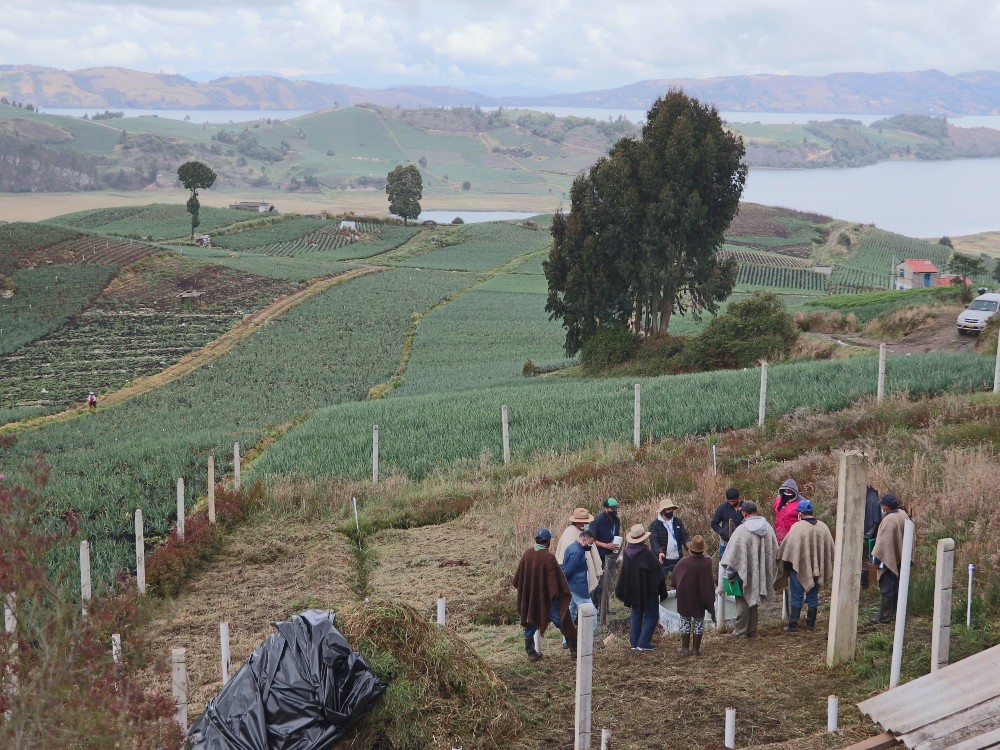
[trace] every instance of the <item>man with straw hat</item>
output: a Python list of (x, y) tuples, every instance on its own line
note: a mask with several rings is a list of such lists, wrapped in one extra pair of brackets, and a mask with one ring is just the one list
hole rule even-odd
[[(676, 591), (678, 613), (681, 617), (680, 628), (682, 645), (677, 652), (682, 656), (700, 656), (700, 650), (704, 632), (704, 620), (706, 612), (710, 613), (713, 623), (716, 619), (715, 612), (714, 578), (712, 559), (705, 554), (707, 546), (701, 535), (696, 535), (690, 540), (689, 547), (690, 554), (679, 561), (673, 571), (673, 581)], [(693, 648), (690, 646), (693, 634)]]
[[(573, 591), (573, 597), (570, 606), (570, 612), (574, 622), (577, 621), (578, 606), (582, 603), (593, 603), (592, 593), (596, 589), (603, 571), (602, 561), (595, 545), (590, 544), (583, 547), (583, 558), (587, 567), (586, 590), (586, 596), (580, 596), (578, 591)], [(573, 545), (580, 546), (578, 542), (581, 533), (595, 519), (586, 508), (578, 507), (573, 512), (569, 518), (569, 524), (562, 533), (558, 541), (555, 553), (556, 560), (563, 567), (567, 552)], [(597, 617), (594, 621), (595, 633), (598, 626)], [(564, 640), (563, 647), (568, 648), (569, 644)], [(564, 571), (569, 579), (569, 574), (564, 567)]]
[(652, 551), (656, 556), (664, 574), (665, 579), (669, 576), (683, 555), (689, 540), (689, 534), (683, 522), (676, 514), (678, 507), (669, 497), (664, 497), (659, 504), (657, 518), (653, 520), (649, 527), (650, 535), (650, 544)]
[(572, 656), (576, 657), (577, 632), (569, 612), (571, 593), (566, 577), (549, 548), (553, 536), (548, 528), (540, 528), (535, 532), (533, 548), (524, 552), (513, 580), (513, 585), (517, 591), (517, 607), (524, 633), (525, 648), (529, 661), (537, 661), (543, 657), (534, 648), (534, 635), (537, 630), (543, 635), (550, 621), (560, 630), (569, 642)]
[(634, 524), (625, 538), (626, 545), (623, 555), (623, 562), (615, 592), (616, 597), (631, 609), (630, 644), (632, 649), (638, 651), (651, 651), (656, 649), (651, 640), (659, 619), (659, 602), (668, 596), (662, 569), (655, 556), (645, 543), (651, 534), (640, 524)]

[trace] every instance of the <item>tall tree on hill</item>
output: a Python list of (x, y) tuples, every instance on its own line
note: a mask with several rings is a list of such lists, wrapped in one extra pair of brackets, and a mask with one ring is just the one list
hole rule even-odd
[(414, 165), (403, 166), (398, 164), (387, 176), (386, 191), (388, 196), (390, 213), (404, 218), (404, 224), (408, 224), (408, 218), (417, 218), (422, 210), (419, 201), (422, 197), (422, 179), (419, 169)]
[(960, 286), (960, 298), (964, 303), (972, 300), (972, 294), (968, 284), (974, 277), (986, 274), (987, 270), (983, 260), (970, 255), (954, 252), (948, 264), (948, 270), (956, 275), (951, 281), (951, 285)]
[(211, 188), (217, 177), (216, 173), (203, 163), (198, 161), (190, 161), (181, 165), (177, 172), (179, 180), (184, 187), (192, 192), (187, 202), (187, 212), (192, 215), (191, 230), (191, 239), (193, 239), (195, 230), (199, 223), (200, 203), (198, 199), (198, 190)]
[(697, 318), (702, 311), (714, 312), (735, 286), (737, 267), (734, 260), (719, 261), (716, 253), (737, 210), (747, 174), (742, 138), (725, 130), (717, 111), (674, 89), (653, 103), (639, 139), (625, 138), (572, 185), (570, 214), (558, 210), (552, 222), (553, 246), (544, 268), (549, 287), (546, 309), (567, 328), (565, 350), (571, 355), (579, 351), (584, 341), (601, 327), (626, 326), (656, 338), (666, 336), (672, 314), (690, 312)]

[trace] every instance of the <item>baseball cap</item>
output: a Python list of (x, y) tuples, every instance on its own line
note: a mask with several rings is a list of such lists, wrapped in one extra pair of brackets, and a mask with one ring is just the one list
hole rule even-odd
[(552, 539), (552, 532), (547, 528), (542, 527), (537, 530), (534, 537), (535, 541), (540, 542)]
[(801, 513), (808, 513), (810, 514), (814, 512), (813, 504), (808, 500), (801, 500), (797, 506), (797, 511)]
[(618, 501), (613, 497), (609, 497), (604, 501), (603, 506), (609, 508), (614, 508), (618, 507)]

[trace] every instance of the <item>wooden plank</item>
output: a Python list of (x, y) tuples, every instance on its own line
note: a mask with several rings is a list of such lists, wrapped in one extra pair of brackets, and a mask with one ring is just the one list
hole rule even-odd
[(900, 744), (892, 732), (887, 731), (877, 736), (849, 746), (842, 750), (888, 750), (899, 747)]
[(1000, 747), (1000, 728), (988, 733), (972, 738), (950, 747), (949, 750), (984, 750), (988, 748), (995, 748)]
[(977, 735), (982, 735), (1000, 727), (1000, 700), (991, 700), (948, 716), (931, 724), (924, 726), (913, 732), (905, 734), (901, 738), (908, 747), (918, 747), (922, 750), (949, 750), (960, 740)]

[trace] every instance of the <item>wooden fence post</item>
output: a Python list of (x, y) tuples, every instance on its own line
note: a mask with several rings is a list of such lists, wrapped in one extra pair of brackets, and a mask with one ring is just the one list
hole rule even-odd
[(177, 536), (180, 541), (183, 541), (185, 537), (185, 496), (184, 481), (182, 477), (177, 480), (177, 521), (176, 525), (177, 531)]
[(635, 449), (639, 449), (641, 442), (641, 386), (637, 383), (634, 387), (634, 409), (633, 440)]
[(231, 666), (229, 627), (228, 622), (220, 622), (221, 668), (221, 674), (223, 687), (227, 684), (230, 678)]
[(768, 366), (767, 362), (762, 362), (761, 366), (759, 406), (758, 417), (758, 427), (763, 427), (765, 422), (766, 412), (767, 385), (768, 371)]
[(79, 557), (80, 562), (81, 584), (82, 612), (83, 616), (87, 617), (87, 608), (92, 596), (92, 589), (89, 542), (85, 540), (81, 542)]
[(214, 456), (208, 456), (208, 518), (211, 523), (216, 523), (215, 487), (215, 469)]
[(854, 659), (857, 635), (858, 607), (860, 599), (860, 562), (862, 558), (867, 472), (864, 455), (856, 451), (841, 452), (838, 480), (838, 496), (834, 563), (827, 651), (827, 664), (831, 667)]
[(502, 447), (504, 464), (509, 464), (511, 456), (510, 451), (509, 416), (508, 406), (504, 403), (501, 407), (502, 437)]
[(591, 747), (592, 725), (592, 695), (593, 661), (594, 620), (597, 612), (591, 603), (579, 604), (578, 613), (576, 682), (575, 724), (575, 737), (574, 750), (587, 750)]
[(176, 720), (186, 736), (187, 730), (187, 685), (186, 662), (186, 648), (172, 648), (171, 653), (172, 677), (172, 693), (176, 708)]
[(233, 449), (234, 479), (234, 489), (238, 492), (241, 488), (241, 464), (240, 447), (239, 442), (235, 442)]
[(938, 540), (935, 573), (935, 582), (930, 671), (934, 672), (949, 663), (951, 619), (953, 591), (953, 574), (955, 550), (954, 540), (947, 538)]
[(136, 575), (137, 587), (139, 594), (146, 594), (145, 560), (144, 539), (144, 521), (142, 509), (136, 509), (135, 514), (135, 547)]
[(886, 361), (886, 344), (882, 343), (879, 346), (878, 374), (877, 381), (877, 403), (882, 403), (884, 399), (885, 389)]

